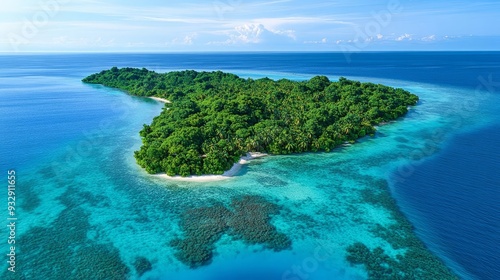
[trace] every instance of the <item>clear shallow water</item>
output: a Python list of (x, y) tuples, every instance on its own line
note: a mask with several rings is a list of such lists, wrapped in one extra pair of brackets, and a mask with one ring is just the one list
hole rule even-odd
[[(18, 177), (19, 225), (17, 232), (19, 245), (20, 271), (28, 277), (48, 275), (77, 277), (108, 278), (96, 273), (100, 271), (115, 271), (117, 277), (128, 271), (130, 277), (139, 278), (133, 265), (138, 257), (147, 257), (153, 269), (145, 273), (142, 279), (283, 279), (297, 267), (311, 279), (365, 279), (367, 274), (359, 267), (350, 267), (345, 260), (345, 247), (360, 240), (372, 248), (380, 246), (390, 254), (398, 253), (387, 241), (373, 233), (373, 225), (389, 226), (394, 223), (394, 213), (369, 199), (376, 195), (365, 190), (384, 190), (389, 186), (401, 209), (415, 226), (417, 234), (435, 254), (464, 279), (494, 279), (498, 273), (499, 199), (498, 103), (498, 85), (482, 86), (481, 77), (487, 81), (490, 73), (494, 82), (500, 77), (499, 53), (370, 53), (353, 55), (349, 64), (343, 54), (84, 55), (64, 55), (0, 57), (0, 133), (7, 136), (0, 140), (1, 170), (16, 169)], [(135, 165), (132, 152), (140, 146), (138, 131), (161, 111), (162, 105), (148, 99), (131, 97), (115, 90), (81, 84), (81, 77), (113, 66), (144, 67), (159, 71), (182, 69), (231, 71), (245, 77), (260, 77), (305, 79), (317, 74), (327, 75), (333, 79), (342, 76), (403, 87), (420, 96), (422, 101), (403, 120), (380, 127), (376, 137), (362, 139), (358, 144), (328, 153), (270, 157), (256, 160), (243, 168), (239, 175), (227, 181), (206, 184), (173, 182), (151, 178)], [(182, 234), (178, 226), (179, 218), (186, 209), (214, 204), (214, 200), (225, 203), (246, 194), (260, 195), (283, 207), (281, 214), (273, 218), (273, 223), (293, 240), (293, 249), (276, 253), (224, 238), (217, 243), (216, 256), (211, 265), (194, 270), (188, 269), (175, 259), (169, 241)], [(326, 258), (315, 258), (316, 252), (326, 252)]]

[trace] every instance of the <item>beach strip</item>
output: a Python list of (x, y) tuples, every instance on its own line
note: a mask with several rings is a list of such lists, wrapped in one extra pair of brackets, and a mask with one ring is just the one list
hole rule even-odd
[(151, 96), (152, 97), (148, 97), (150, 98), (163, 103), (170, 103), (172, 102), (168, 100), (163, 98)]
[(155, 174), (151, 176), (177, 181), (198, 182), (209, 182), (225, 180), (229, 179), (236, 175), (241, 169), (242, 165), (246, 164), (252, 160), (258, 158), (264, 157), (268, 155), (268, 154), (256, 152), (250, 152), (245, 156), (241, 157), (239, 161), (232, 166), (232, 168), (226, 171), (221, 175), (212, 175), (190, 176), (186, 177), (178, 176), (169, 176), (165, 174)]

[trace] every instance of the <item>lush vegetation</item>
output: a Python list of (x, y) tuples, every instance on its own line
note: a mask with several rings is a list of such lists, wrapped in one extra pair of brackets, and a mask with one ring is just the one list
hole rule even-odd
[(138, 163), (150, 173), (165, 173), (169, 175), (220, 174), (227, 170), (245, 153), (250, 151), (277, 154), (299, 153), (310, 151), (329, 151), (347, 141), (352, 142), (357, 139), (375, 132), (374, 125), (400, 117), (407, 113), (407, 107), (417, 103), (418, 97), (404, 90), (371, 83), (362, 83), (341, 78), (338, 82), (333, 82), (324, 76), (317, 76), (307, 81), (294, 81), (283, 79), (276, 81), (266, 78), (256, 80), (241, 78), (235, 75), (221, 72), (207, 72), (185, 71), (160, 74), (144, 69), (122, 68), (115, 68), (92, 75), (82, 80), (87, 83), (99, 84), (124, 90), (133, 95), (163, 97), (173, 102), (166, 104), (165, 110), (140, 132), (144, 144), (135, 154)]

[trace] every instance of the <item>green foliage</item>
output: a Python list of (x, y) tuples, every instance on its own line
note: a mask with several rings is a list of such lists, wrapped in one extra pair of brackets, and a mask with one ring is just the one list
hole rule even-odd
[(306, 81), (300, 82), (283, 79), (276, 81), (266, 78), (257, 80), (240, 78), (236, 75), (220, 72), (207, 72), (185, 71), (160, 74), (145, 69), (115, 68), (92, 75), (82, 80), (87, 83), (99, 84), (124, 90), (134, 95), (162, 97), (172, 101), (163, 112), (141, 131), (143, 146), (135, 154), (138, 163), (150, 173), (164, 172), (171, 175), (221, 174), (235, 163), (239, 157), (249, 151), (277, 154), (286, 154), (313, 151), (329, 151), (347, 141), (352, 141), (375, 132), (374, 125), (400, 117), (407, 113), (407, 107), (417, 103), (418, 97), (404, 90), (371, 83), (362, 83), (341, 78), (338, 82), (331, 82), (326, 76), (318, 76)]

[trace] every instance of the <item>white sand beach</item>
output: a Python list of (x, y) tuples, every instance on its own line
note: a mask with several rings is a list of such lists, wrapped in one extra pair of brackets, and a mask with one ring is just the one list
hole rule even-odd
[(178, 176), (169, 176), (165, 174), (156, 174), (152, 176), (178, 181), (201, 182), (209, 182), (216, 181), (225, 180), (229, 179), (238, 173), (242, 166), (242, 165), (246, 164), (253, 159), (263, 157), (269, 154), (254, 152), (250, 152), (245, 156), (240, 158), (239, 162), (235, 163), (230, 170), (228, 170), (221, 175), (212, 175), (190, 176), (186, 177)]
[(168, 100), (163, 98), (157, 97), (148, 97), (150, 98), (163, 103), (170, 103), (172, 102)]

